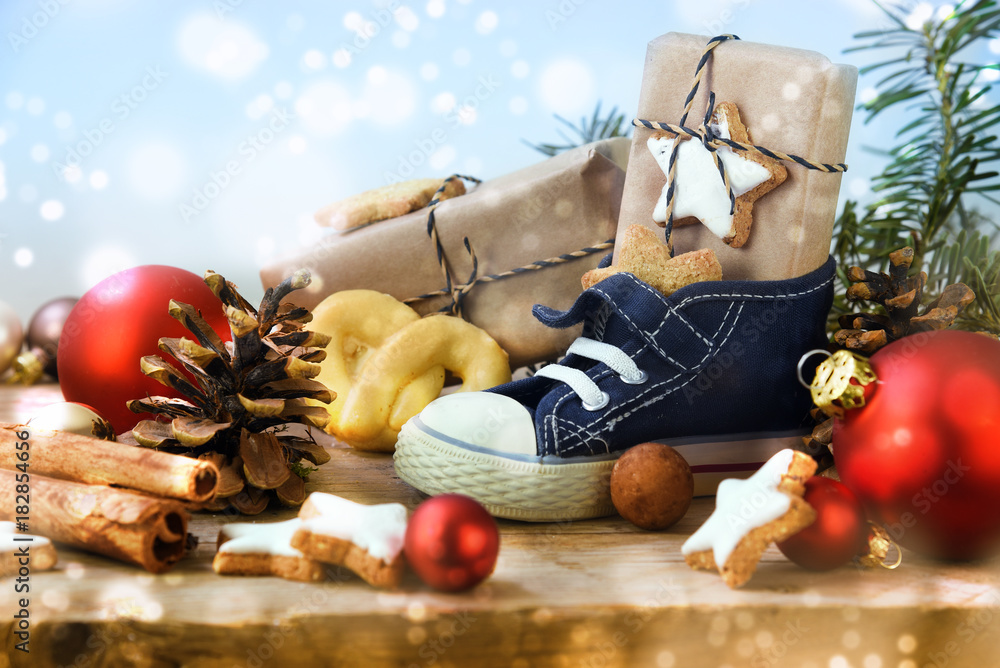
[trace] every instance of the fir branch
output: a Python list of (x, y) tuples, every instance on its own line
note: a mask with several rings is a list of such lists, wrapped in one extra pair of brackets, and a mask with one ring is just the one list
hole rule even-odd
[[(885, 58), (861, 69), (862, 74), (878, 73), (877, 96), (859, 106), (869, 123), (887, 109), (899, 108), (916, 113), (914, 118), (896, 133), (896, 144), (885, 153), (890, 162), (871, 184), (877, 198), (858, 213), (858, 203), (849, 200), (835, 225), (833, 251), (842, 267), (855, 266), (870, 269), (880, 268), (891, 251), (910, 244), (915, 250), (913, 273), (926, 264), (928, 299), (932, 299), (947, 285), (960, 280), (974, 289), (979, 297), (960, 318), (960, 326), (1000, 332), (1000, 251), (991, 251), (997, 226), (971, 206), (978, 200), (984, 205), (999, 204), (993, 194), (1000, 189), (1000, 177), (995, 169), (1000, 161), (1000, 147), (996, 135), (1000, 107), (984, 105), (991, 87), (982, 83), (981, 73), (997, 66), (966, 62), (971, 47), (995, 38), (1000, 27), (1000, 11), (995, 0), (968, 0), (958, 3), (948, 16), (932, 18), (917, 30), (907, 26), (907, 7), (887, 4), (872, 0), (891, 19), (891, 28), (855, 34), (859, 44), (847, 51), (887, 51)], [(835, 329), (835, 317), (849, 309), (845, 299), (838, 296), (830, 324)]]
[(292, 473), (298, 476), (307, 482), (309, 475), (319, 470), (318, 468), (305, 465), (300, 462), (292, 462), (288, 464), (288, 466)]
[(578, 126), (555, 113), (554, 118), (573, 133), (576, 137), (570, 137), (559, 127), (556, 131), (563, 141), (562, 145), (545, 143), (535, 144), (522, 140), (525, 144), (547, 156), (553, 156), (565, 151), (602, 139), (625, 136), (629, 136), (632, 128), (630, 122), (624, 113), (619, 113), (617, 107), (613, 107), (606, 117), (601, 117), (601, 102), (598, 102), (594, 111), (590, 118), (582, 117)]

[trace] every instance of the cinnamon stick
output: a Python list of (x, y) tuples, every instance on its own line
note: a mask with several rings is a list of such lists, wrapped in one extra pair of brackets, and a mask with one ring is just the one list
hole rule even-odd
[[(0, 423), (0, 469), (14, 470), (20, 461), (15, 443), (28, 440), (31, 472), (55, 478), (91, 484), (115, 485), (161, 496), (196, 502), (204, 502), (213, 497), (218, 479), (218, 469), (211, 461), (195, 459), (76, 434), (31, 428), (30, 426)], [(28, 431), (28, 439), (18, 438), (17, 433)]]
[[(32, 459), (30, 479), (30, 510), (27, 521), (30, 532), (76, 547), (140, 566), (153, 573), (163, 573), (184, 555), (189, 516), (180, 502), (98, 485), (90, 485), (51, 478), (35, 474)], [(16, 472), (0, 470), (0, 520), (14, 520), (16, 513)]]

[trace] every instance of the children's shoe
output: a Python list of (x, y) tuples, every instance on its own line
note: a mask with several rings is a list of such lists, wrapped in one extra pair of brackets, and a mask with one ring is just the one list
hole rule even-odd
[(613, 514), (608, 481), (617, 457), (633, 445), (654, 440), (675, 446), (693, 468), (697, 494), (711, 494), (723, 477), (748, 476), (772, 455), (785, 447), (800, 448), (811, 397), (797, 380), (796, 366), (803, 353), (826, 345), (825, 325), (833, 294), (834, 262), (832, 258), (810, 274), (781, 281), (716, 281), (691, 284), (666, 297), (629, 273), (615, 274), (583, 292), (568, 312), (536, 305), (533, 315), (549, 327), (564, 328), (584, 322), (583, 332), (560, 363), (545, 366), (533, 376), (481, 392), (452, 394), (435, 400), (403, 426), (395, 450), (395, 469), (402, 479), (427, 494), (460, 493), (477, 499), (495, 516), (532, 521), (579, 519)]

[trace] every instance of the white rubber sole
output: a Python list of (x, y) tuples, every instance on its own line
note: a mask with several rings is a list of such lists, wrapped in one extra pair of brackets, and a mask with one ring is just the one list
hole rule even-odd
[[(549, 464), (521, 461), (466, 448), (442, 439), (422, 429), (418, 420), (410, 420), (401, 428), (394, 454), (395, 470), (401, 479), (426, 494), (458, 493), (475, 498), (495, 517), (536, 522), (578, 520), (612, 515), (616, 512), (610, 497), (610, 476), (617, 459)], [(736, 440), (704, 438), (659, 441), (672, 446), (685, 457), (692, 469), (696, 496), (713, 495), (720, 481), (726, 478), (748, 477), (775, 453), (784, 448), (801, 446), (801, 433), (740, 437)]]
[(402, 428), (395, 447), (394, 460), (396, 472), (405, 482), (427, 494), (457, 493), (475, 498), (495, 517), (538, 522), (584, 519), (609, 515), (616, 512), (610, 500), (609, 479), (616, 460), (551, 465), (523, 462), (471, 450), (441, 440), (414, 425), (415, 421), (410, 419)]

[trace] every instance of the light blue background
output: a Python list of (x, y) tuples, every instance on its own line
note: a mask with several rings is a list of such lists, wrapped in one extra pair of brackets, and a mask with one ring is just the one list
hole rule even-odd
[[(210, 267), (238, 283), (252, 302), (262, 293), (257, 271), (269, 259), (314, 242), (324, 231), (312, 221), (312, 212), (331, 201), (383, 184), (389, 174), (413, 168), (413, 176), (441, 176), (458, 171), (489, 179), (543, 158), (521, 140), (559, 142), (553, 112), (577, 120), (599, 101), (632, 114), (637, 103), (647, 41), (664, 32), (735, 33), (745, 39), (816, 50), (837, 61), (864, 65), (873, 54), (842, 54), (856, 32), (887, 24), (869, 0), (687, 0), (666, 2), (425, 0), (328, 2), (76, 0), (3, 0), (0, 6), (0, 296), (26, 320), (40, 303), (63, 294), (79, 295), (101, 278), (128, 266), (163, 262), (201, 273)], [(869, 181), (884, 163), (862, 151), (864, 145), (886, 147), (903, 120), (897, 115), (866, 127), (856, 115), (841, 197), (869, 198)], [(61, 170), (74, 149), (80, 157), (77, 169)], [(858, 94), (872, 95), (873, 79), (862, 78)], [(909, 2), (914, 11), (931, 11), (924, 3)]]

